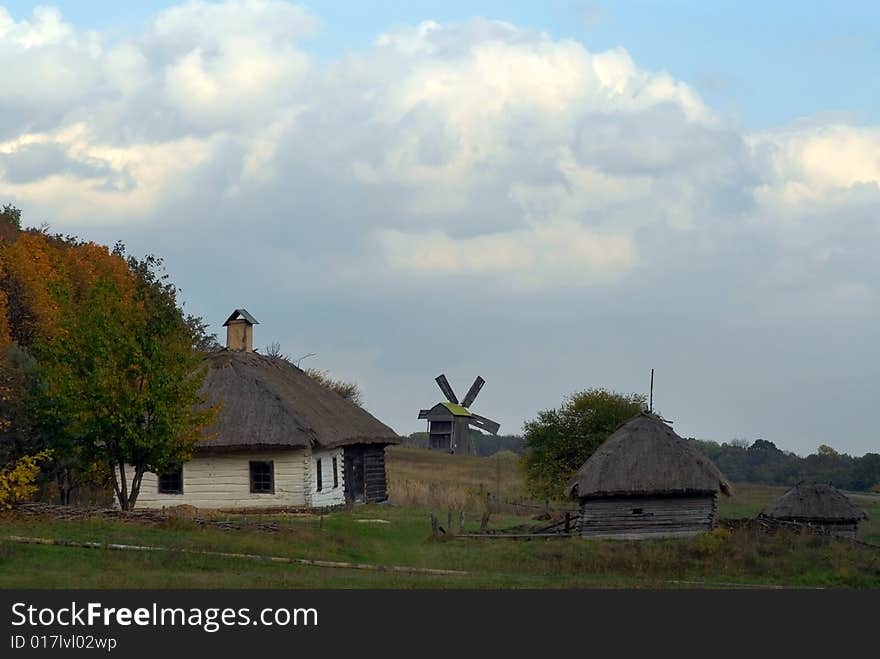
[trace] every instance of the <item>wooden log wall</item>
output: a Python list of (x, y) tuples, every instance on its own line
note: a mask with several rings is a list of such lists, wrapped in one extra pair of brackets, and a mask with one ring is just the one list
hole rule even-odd
[(364, 472), (365, 498), (367, 502), (381, 502), (387, 500), (387, 485), (385, 461), (385, 445), (366, 445), (364, 451)]
[(579, 530), (584, 537), (617, 537), (631, 539), (658, 537), (677, 537), (693, 535), (714, 528), (717, 518), (716, 496), (712, 493), (700, 496), (609, 497), (582, 500), (579, 523)]

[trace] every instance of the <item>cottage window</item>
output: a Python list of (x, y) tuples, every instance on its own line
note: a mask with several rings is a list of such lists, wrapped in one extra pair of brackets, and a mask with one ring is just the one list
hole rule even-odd
[(183, 494), (183, 487), (182, 466), (175, 470), (158, 475), (158, 493), (163, 494)]
[(316, 491), (321, 493), (322, 489), (322, 462), (320, 458), (316, 462)]
[(250, 461), (250, 491), (253, 493), (274, 493), (274, 461)]
[(633, 508), (632, 510), (632, 514), (635, 515), (639, 515), (643, 514), (643, 508)]
[(339, 483), (338, 482), (338, 471), (337, 458), (333, 456), (332, 461), (333, 483), (333, 488), (338, 488)]

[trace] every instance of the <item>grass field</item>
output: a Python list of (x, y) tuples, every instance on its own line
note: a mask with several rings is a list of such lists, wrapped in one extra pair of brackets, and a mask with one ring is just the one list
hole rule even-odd
[[(513, 456), (483, 459), (454, 457), (415, 449), (395, 448), (389, 454), (389, 476), (394, 505), (369, 505), (321, 516), (275, 516), (282, 529), (276, 533), (208, 529), (178, 518), (158, 526), (96, 519), (78, 523), (7, 515), (0, 519), (0, 536), (16, 535), (166, 547), (175, 550), (216, 551), (362, 563), (462, 570), (469, 573), (462, 576), (442, 576), (296, 565), (180, 552), (138, 552), (35, 545), (0, 542), (0, 588), (114, 587), (275, 588), (337, 587), (446, 588), (469, 587), (710, 587), (730, 584), (813, 587), (880, 587), (880, 550), (833, 539), (792, 534), (752, 535), (745, 531), (720, 530), (687, 540), (601, 541), (572, 538), (522, 541), (453, 539), (442, 541), (430, 539), (429, 511), (443, 514), (448, 506), (470, 508), (466, 528), (477, 528), (481, 491), (501, 491), (501, 498), (513, 500), (523, 495), (522, 481)], [(738, 485), (735, 498), (721, 500), (722, 517), (751, 517), (783, 488)], [(856, 501), (872, 515), (860, 531), (863, 540), (880, 544), (880, 497), (858, 496)], [(531, 520), (499, 510), (492, 514), (494, 527), (518, 525)]]

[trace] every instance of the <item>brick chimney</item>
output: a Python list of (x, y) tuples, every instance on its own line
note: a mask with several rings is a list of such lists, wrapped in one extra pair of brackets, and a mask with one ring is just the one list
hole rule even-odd
[(226, 346), (228, 350), (251, 352), (253, 351), (253, 325), (258, 324), (258, 321), (244, 309), (236, 309), (229, 317), (224, 324), (227, 329), (227, 339)]

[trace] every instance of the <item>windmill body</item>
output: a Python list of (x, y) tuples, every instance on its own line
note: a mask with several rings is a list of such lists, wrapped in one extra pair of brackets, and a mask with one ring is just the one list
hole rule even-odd
[(472, 426), (496, 435), (501, 425), (485, 417), (475, 414), (468, 409), (473, 403), (477, 395), (485, 382), (482, 377), (477, 377), (464, 399), (460, 403), (445, 376), (442, 374), (435, 379), (448, 401), (438, 403), (429, 409), (420, 410), (418, 418), (428, 420), (428, 448), (447, 451), (452, 453), (475, 454), (475, 447), (471, 439), (470, 428)]

